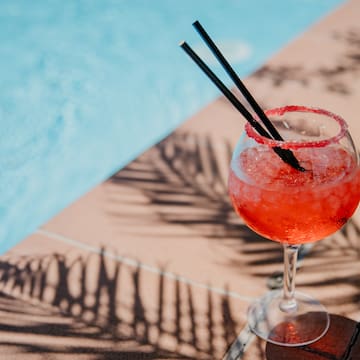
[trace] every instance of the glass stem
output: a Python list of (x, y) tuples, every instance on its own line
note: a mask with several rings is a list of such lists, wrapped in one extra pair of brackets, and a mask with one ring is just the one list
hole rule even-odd
[(295, 297), (295, 279), (297, 263), (297, 258), (299, 249), (299, 245), (292, 245), (284, 244), (284, 265), (283, 288), (283, 298), (280, 304), (280, 309), (285, 312), (293, 312), (297, 310), (297, 303)]

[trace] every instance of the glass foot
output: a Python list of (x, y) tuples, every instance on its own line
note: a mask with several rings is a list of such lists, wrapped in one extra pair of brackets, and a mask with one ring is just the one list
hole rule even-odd
[(261, 338), (267, 341), (278, 345), (287, 346), (300, 346), (309, 344), (314, 342), (321, 338), (327, 332), (330, 323), (329, 316), (325, 308), (316, 300), (304, 294), (295, 292), (296, 305), (293, 309), (284, 310), (282, 292), (283, 291), (277, 290), (270, 292), (250, 306), (248, 313), (248, 323), (253, 332)]

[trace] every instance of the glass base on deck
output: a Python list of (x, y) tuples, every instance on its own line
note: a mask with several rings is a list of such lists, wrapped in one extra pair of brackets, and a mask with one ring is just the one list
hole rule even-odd
[(300, 346), (312, 343), (320, 339), (327, 332), (330, 322), (329, 315), (324, 307), (316, 300), (304, 294), (296, 292), (295, 294), (296, 304), (292, 307), (285, 308), (283, 301), (283, 293), (279, 289), (268, 293), (249, 307), (248, 314), (248, 322), (252, 331), (261, 338), (267, 341), (278, 345), (287, 346)]

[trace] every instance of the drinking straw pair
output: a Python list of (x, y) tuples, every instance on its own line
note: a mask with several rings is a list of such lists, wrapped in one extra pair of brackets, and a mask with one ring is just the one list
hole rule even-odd
[[(219, 49), (200, 23), (199, 21), (195, 21), (193, 25), (211, 51), (223, 67), (254, 111), (265, 127), (266, 129), (261, 125), (235, 96), (214, 73), (194, 51), (185, 41), (181, 42), (180, 45), (183, 49), (218, 88), (231, 103), (244, 117), (260, 135), (274, 140), (283, 141), (282, 137), (261, 108), (255, 100)], [(282, 149), (279, 147), (275, 147), (274, 151), (280, 156), (282, 160), (290, 165), (294, 168), (300, 171), (305, 171), (292, 152), (288, 149)]]

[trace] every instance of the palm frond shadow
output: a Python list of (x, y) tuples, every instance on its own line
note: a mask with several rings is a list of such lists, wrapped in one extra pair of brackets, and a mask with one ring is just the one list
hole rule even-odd
[(344, 49), (342, 53), (336, 59), (336, 63), (327, 67), (323, 66), (313, 70), (307, 70), (301, 65), (265, 65), (255, 72), (252, 76), (262, 80), (269, 79), (273, 87), (280, 87), (289, 82), (296, 83), (303, 87), (310, 86), (313, 81), (320, 81), (324, 90), (330, 92), (343, 96), (351, 95), (353, 91), (350, 80), (357, 77), (360, 72), (360, 32), (356, 29), (351, 29), (345, 32), (336, 32), (332, 34), (332, 37), (341, 43)]
[[(168, 224), (181, 225), (193, 228), (199, 235), (214, 239), (234, 239), (241, 241), (261, 242), (265, 240), (245, 226), (234, 212), (228, 196), (227, 185), (227, 174), (232, 152), (231, 146), (226, 140), (214, 142), (210, 137), (177, 131), (156, 145), (116, 174), (109, 180), (114, 184), (137, 189), (147, 198), (146, 206), (151, 206), (159, 221)], [(119, 221), (125, 218), (127, 222), (132, 215), (124, 210), (111, 213)], [(141, 220), (141, 213), (136, 213), (137, 223), (147, 222), (147, 215)]]
[[(61, 355), (92, 354), (92, 359), (211, 359), (221, 356), (237, 335), (240, 325), (233, 312), (230, 297), (215, 295), (209, 290), (199, 297), (195, 301), (192, 286), (160, 275), (148, 274), (139, 267), (130, 267), (110, 259), (102, 254), (79, 255), (75, 257), (56, 254), (38, 257), (3, 258), (0, 262), (0, 310), (2, 314), (0, 325), (2, 336), (0, 349), (7, 349), (22, 354), (40, 354), (44, 356)], [(49, 347), (49, 337), (55, 339)], [(157, 294), (150, 299), (148, 293)]]

